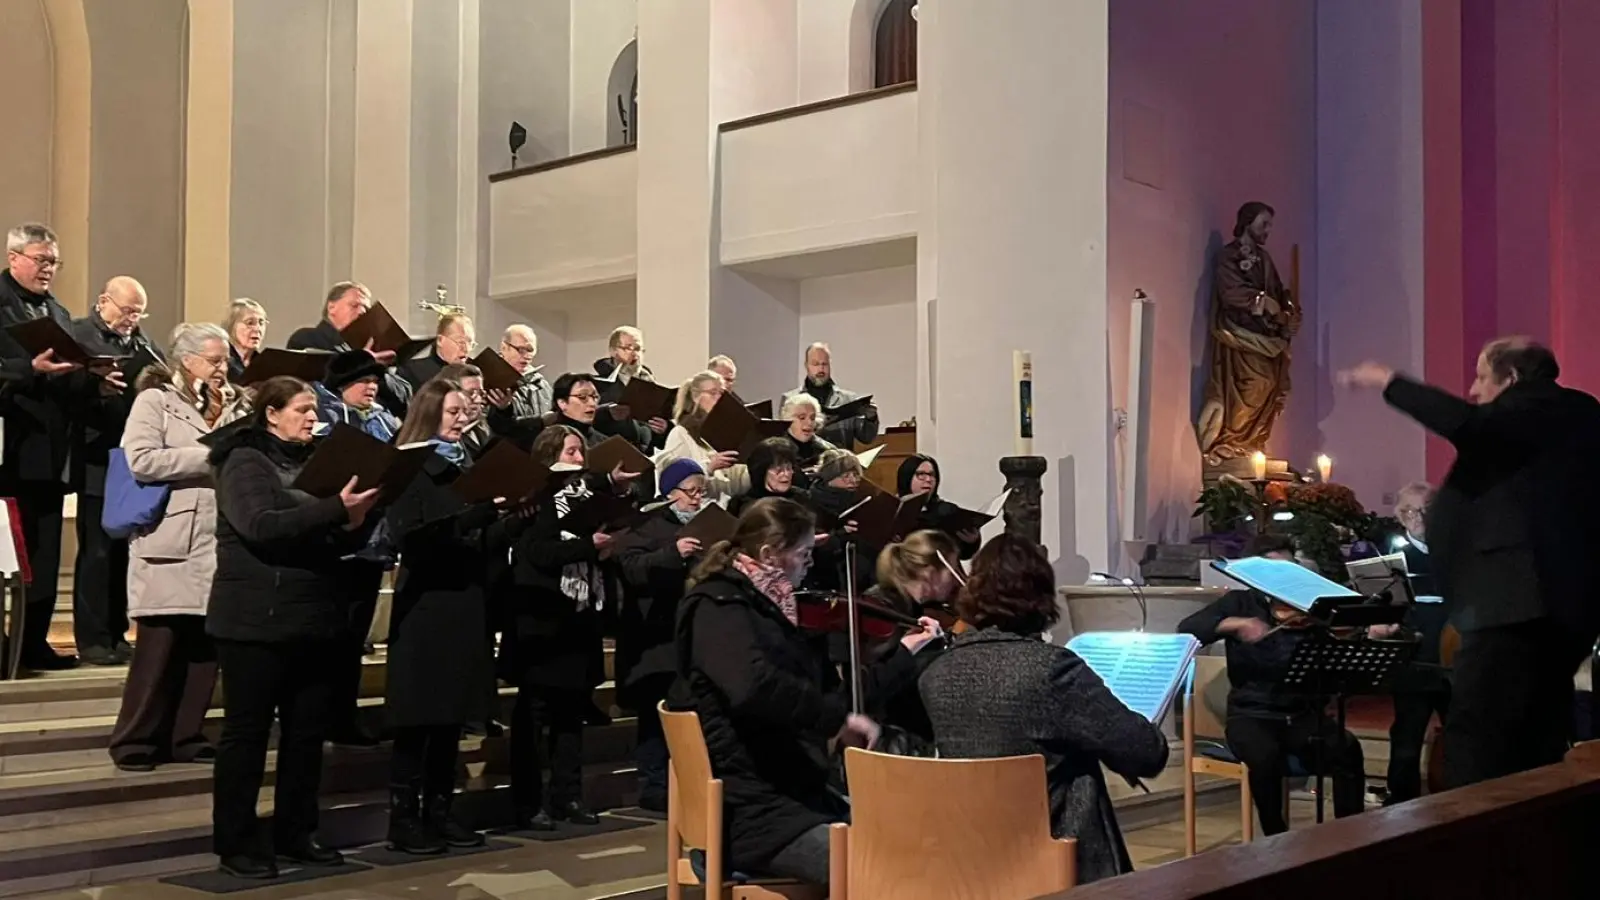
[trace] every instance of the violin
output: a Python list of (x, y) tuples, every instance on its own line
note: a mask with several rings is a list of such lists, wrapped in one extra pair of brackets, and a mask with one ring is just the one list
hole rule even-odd
[(1324, 627), (1334, 639), (1347, 639), (1359, 637), (1364, 629), (1354, 626), (1327, 627), (1319, 620), (1299, 609), (1281, 601), (1274, 599), (1269, 602), (1269, 612), (1275, 624), (1269, 634), (1278, 630), (1304, 630), (1314, 627)]
[[(845, 596), (823, 591), (796, 591), (794, 595), (796, 602), (799, 628), (803, 631), (818, 634), (846, 633), (850, 630), (849, 601)], [(886, 640), (899, 637), (903, 629), (914, 629), (922, 627), (917, 618), (889, 607), (869, 597), (859, 595), (855, 600), (857, 623), (862, 637), (874, 640)]]

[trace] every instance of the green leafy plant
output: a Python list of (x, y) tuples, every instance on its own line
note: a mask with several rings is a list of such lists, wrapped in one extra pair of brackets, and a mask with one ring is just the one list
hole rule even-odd
[(1253, 514), (1256, 502), (1253, 488), (1246, 483), (1229, 476), (1224, 476), (1200, 493), (1193, 516), (1205, 518), (1207, 532), (1220, 535), (1239, 531), (1244, 528), (1246, 519)]

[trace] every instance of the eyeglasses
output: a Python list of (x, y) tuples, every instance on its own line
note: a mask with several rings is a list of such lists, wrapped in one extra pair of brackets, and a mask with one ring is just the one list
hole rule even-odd
[(528, 345), (517, 344), (506, 341), (501, 344), (508, 350), (513, 351), (520, 356), (531, 356), (536, 354), (536, 347)]
[(599, 392), (575, 392), (568, 395), (568, 401), (597, 403), (599, 399)]
[(110, 302), (111, 306), (119, 312), (121, 318), (138, 320), (144, 318), (147, 314), (146, 309), (144, 308), (123, 305), (110, 298), (109, 296), (102, 295), (101, 299)]
[(476, 348), (476, 344), (475, 340), (463, 336), (457, 337), (446, 335), (444, 337), (451, 342), (464, 351), (469, 353)]
[(217, 358), (202, 356), (195, 356), (193, 358), (202, 362), (214, 369), (221, 369), (226, 367), (229, 361), (227, 357)]
[(706, 492), (703, 487), (697, 488), (691, 488), (679, 487), (674, 489), (677, 492), (683, 494), (686, 498), (694, 500), (699, 500), (703, 498)]
[(59, 270), (64, 264), (62, 260), (56, 257), (34, 255), (20, 252), (21, 251), (9, 251), (16, 255), (31, 260), (39, 269), (52, 269)]

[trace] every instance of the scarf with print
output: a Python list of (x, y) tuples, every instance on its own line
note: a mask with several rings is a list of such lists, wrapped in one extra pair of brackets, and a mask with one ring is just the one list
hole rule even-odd
[[(604, 608), (605, 586), (600, 567), (588, 562), (567, 563), (562, 569), (560, 587), (563, 594), (576, 602), (576, 609), (580, 612), (592, 608), (598, 611)], [(553, 498), (559, 521), (592, 493), (585, 478), (577, 477), (572, 479), (557, 492)], [(591, 535), (578, 536), (566, 531), (560, 531), (561, 540), (591, 540)]]
[(793, 585), (784, 571), (780, 568), (764, 564), (740, 552), (733, 559), (733, 567), (750, 580), (757, 590), (775, 605), (791, 624), (798, 624), (798, 614)]

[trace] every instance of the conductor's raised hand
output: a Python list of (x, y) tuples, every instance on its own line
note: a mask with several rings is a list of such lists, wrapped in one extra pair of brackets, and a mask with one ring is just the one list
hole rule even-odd
[(348, 522), (347, 527), (351, 529), (359, 528), (378, 501), (379, 489), (375, 487), (364, 491), (356, 491), (357, 479), (353, 476), (340, 492), (339, 497), (347, 514)]
[(1337, 378), (1339, 385), (1349, 388), (1386, 389), (1396, 375), (1392, 368), (1373, 361), (1367, 361), (1338, 373)]

